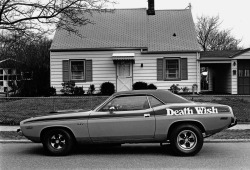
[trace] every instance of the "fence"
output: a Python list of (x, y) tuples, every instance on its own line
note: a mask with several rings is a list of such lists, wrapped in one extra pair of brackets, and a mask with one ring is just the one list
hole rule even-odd
[[(47, 115), (56, 110), (60, 110), (77, 109), (89, 110), (97, 106), (103, 102), (109, 96), (85, 96), (81, 97), (38, 97), (30, 98), (32, 97), (18, 98), (16, 97), (0, 98), (0, 124), (11, 125), (18, 125), (20, 121), (31, 117)], [(207, 95), (198, 95), (190, 96), (188, 95), (183, 97), (187, 98), (187, 99), (199, 102), (208, 102), (224, 104), (228, 105), (232, 107), (235, 115), (240, 122), (250, 122), (250, 96), (230, 95), (219, 96)]]

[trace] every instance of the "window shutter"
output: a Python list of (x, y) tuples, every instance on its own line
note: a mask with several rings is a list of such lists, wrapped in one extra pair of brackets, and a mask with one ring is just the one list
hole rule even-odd
[(157, 61), (157, 80), (163, 80), (163, 59), (162, 58), (158, 58)]
[(181, 79), (184, 80), (188, 80), (188, 64), (187, 66), (188, 62), (187, 64), (187, 58), (182, 58), (181, 61)]
[(92, 71), (92, 60), (86, 60), (86, 81), (89, 81), (87, 82), (92, 81), (92, 76), (93, 78)]
[(62, 63), (62, 72), (63, 82), (68, 82), (69, 80), (69, 60), (63, 60)]

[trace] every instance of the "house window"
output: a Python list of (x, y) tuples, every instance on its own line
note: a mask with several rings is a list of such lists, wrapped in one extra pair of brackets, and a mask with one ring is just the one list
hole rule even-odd
[(178, 59), (169, 59), (165, 58), (165, 79), (167, 80), (180, 79), (180, 60)]
[(85, 80), (85, 60), (71, 60), (70, 62), (71, 76), (71, 80)]

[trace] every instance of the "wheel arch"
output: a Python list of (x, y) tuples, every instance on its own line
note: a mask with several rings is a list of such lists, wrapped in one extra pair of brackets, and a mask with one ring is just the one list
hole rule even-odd
[(181, 125), (184, 124), (194, 125), (196, 126), (200, 129), (202, 133), (205, 133), (205, 129), (204, 125), (200, 122), (195, 120), (186, 120), (182, 121), (178, 121), (171, 124), (168, 131), (167, 136), (167, 140), (169, 140), (171, 133), (175, 127), (176, 129), (176, 127)]
[(63, 126), (51, 126), (47, 127), (43, 129), (42, 130), (40, 134), (40, 140), (43, 141), (43, 138), (47, 131), (54, 129), (62, 129), (66, 131), (70, 134), (74, 141), (75, 143), (76, 141), (76, 139), (74, 134), (70, 128)]

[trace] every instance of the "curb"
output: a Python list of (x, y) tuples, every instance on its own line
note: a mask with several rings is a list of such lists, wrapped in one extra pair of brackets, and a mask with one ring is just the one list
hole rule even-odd
[(250, 142), (250, 139), (206, 139), (205, 138), (204, 143), (233, 143), (246, 142)]
[[(204, 143), (241, 143), (239, 142), (243, 143), (250, 142), (250, 139), (206, 139), (205, 138)], [(28, 140), (0, 140), (0, 143), (33, 143), (32, 141)]]
[(0, 140), (0, 143), (32, 143), (32, 141), (28, 140)]

